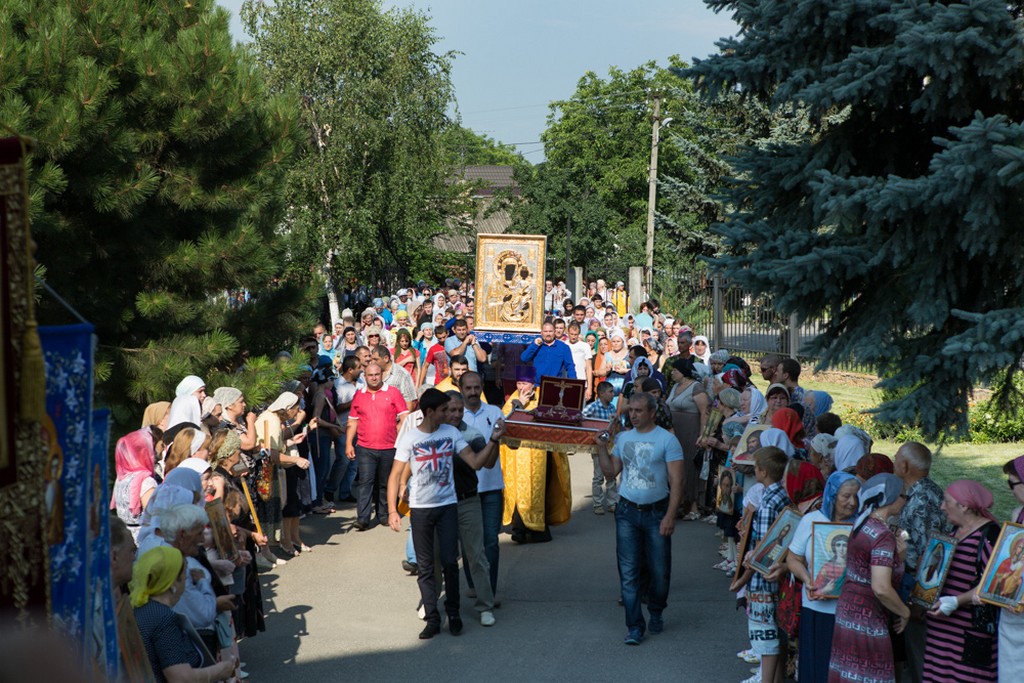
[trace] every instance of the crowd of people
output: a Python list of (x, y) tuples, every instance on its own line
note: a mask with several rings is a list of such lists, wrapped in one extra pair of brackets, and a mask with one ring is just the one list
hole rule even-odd
[[(409, 534), (402, 569), (418, 577), (423, 639), (461, 631), (459, 558), (480, 625), (493, 626), (498, 605), (499, 534), (507, 530), (515, 543), (548, 542), (551, 526), (567, 522), (572, 511), (567, 453), (503, 443), (504, 421), (515, 409), (534, 410), (543, 376), (584, 380), (587, 417), (610, 421), (594, 442), (592, 512), (615, 515), (621, 594), (630, 646), (663, 630), (671, 576), (671, 536), (678, 520), (716, 524), (723, 540), (721, 564), (747, 613), (750, 647), (738, 656), (758, 665), (750, 683), (797, 675), (800, 681), (894, 680), (903, 668), (917, 681), (1024, 680), (1024, 620), (1006, 609), (983, 628), (977, 625), (976, 570), (993, 549), (992, 495), (976, 482), (959, 480), (943, 491), (928, 477), (932, 455), (922, 444), (906, 443), (891, 458), (873, 451), (871, 436), (836, 417), (828, 393), (801, 388), (799, 362), (771, 355), (759, 359), (756, 374), (744, 358), (711, 348), (708, 339), (662, 311), (657, 301), (644, 301), (634, 316), (624, 286), (595, 280), (575, 302), (559, 282), (545, 282), (543, 328), (531, 344), (491, 344), (475, 335), (473, 285), (455, 281), (438, 291), (422, 282), (386, 297), (361, 288), (337, 321), (318, 325), (299, 344), (307, 365), (263, 411), (249, 411), (242, 391), (226, 385), (211, 392), (196, 375), (181, 379), (172, 401), (147, 406), (140, 428), (117, 442), (111, 556), (118, 599), (129, 600), (156, 680), (244, 680), (237, 642), (265, 630), (259, 574), (312, 550), (302, 539), (300, 521), (306, 515), (331, 515), (342, 503), (355, 504), (357, 533), (383, 527)], [(935, 531), (954, 533), (958, 539), (950, 577), (932, 610), (910, 608), (907, 600), (925, 543)], [(853, 532), (832, 545), (828, 582), (815, 584), (809, 572), (811, 529), (814, 522), (848, 522)], [(750, 560), (778, 516), (792, 506), (803, 515), (788, 546), (758, 549), (770, 572), (753, 571)], [(1011, 491), (1024, 504), (1024, 457), (1006, 466)], [(210, 515), (226, 513), (231, 542), (225, 546)]]

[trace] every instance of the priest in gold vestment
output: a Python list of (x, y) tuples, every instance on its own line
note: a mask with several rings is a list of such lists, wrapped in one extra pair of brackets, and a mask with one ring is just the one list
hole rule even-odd
[[(565, 452), (523, 447), (513, 449), (503, 443), (501, 447), (501, 465), (505, 487), (503, 524), (512, 526), (512, 540), (518, 543), (551, 541), (549, 526), (564, 524), (570, 519), (572, 506), (569, 463)], [(538, 405), (537, 378), (533, 366), (519, 366), (517, 373), (517, 390), (511, 394), (503, 408), (503, 413), (508, 417), (516, 407), (531, 411)]]

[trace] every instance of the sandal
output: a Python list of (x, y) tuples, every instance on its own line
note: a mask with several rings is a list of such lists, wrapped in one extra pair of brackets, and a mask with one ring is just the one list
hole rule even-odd
[(298, 544), (292, 544), (296, 551), (296, 555), (302, 552), (312, 552), (312, 548), (304, 543)]

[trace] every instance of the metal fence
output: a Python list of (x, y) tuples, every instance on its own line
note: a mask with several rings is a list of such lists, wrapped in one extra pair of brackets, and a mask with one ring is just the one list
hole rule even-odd
[(776, 310), (772, 296), (754, 293), (732, 284), (722, 276), (697, 272), (685, 273), (661, 271), (656, 281), (655, 292), (663, 311), (673, 311), (686, 323), (709, 338), (712, 349), (723, 348), (738, 355), (753, 356), (775, 353), (809, 363), (815, 363), (821, 359), (805, 350), (806, 345), (824, 329), (826, 321), (822, 319), (807, 320), (801, 324), (795, 315), (782, 315)]

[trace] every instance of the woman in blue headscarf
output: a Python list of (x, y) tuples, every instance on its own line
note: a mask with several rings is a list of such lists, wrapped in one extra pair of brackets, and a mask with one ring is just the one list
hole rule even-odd
[[(830, 651), (835, 621), (836, 597), (845, 579), (845, 573), (839, 578), (817, 584), (813, 581), (807, 560), (813, 546), (813, 527), (815, 523), (838, 522), (850, 522), (857, 511), (857, 493), (861, 484), (855, 476), (842, 472), (835, 472), (826, 481), (821, 508), (804, 514), (790, 545), (786, 564), (792, 574), (803, 583), (803, 598), (800, 619), (798, 653), (801, 683), (824, 683), (828, 678)], [(850, 535), (837, 530), (828, 541), (833, 556), (830, 561), (835, 565), (845, 564)]]

